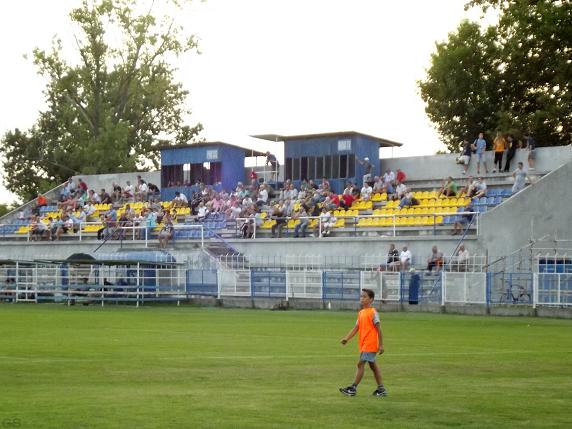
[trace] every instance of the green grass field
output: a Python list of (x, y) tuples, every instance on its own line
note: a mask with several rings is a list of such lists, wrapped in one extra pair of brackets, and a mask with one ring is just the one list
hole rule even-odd
[(373, 398), (374, 382), (369, 368), (355, 398), (342, 397), (337, 388), (352, 382), (357, 354), (356, 338), (344, 348), (338, 341), (354, 325), (355, 312), (293, 311), (281, 312), (184, 307), (67, 307), (59, 305), (4, 305), (0, 306), (0, 427), (41, 428), (245, 428), (435, 428), (450, 427), (477, 428), (566, 428), (572, 419), (572, 321), (545, 319), (480, 317), (402, 313), (382, 314), (386, 352), (380, 360), (389, 397)]

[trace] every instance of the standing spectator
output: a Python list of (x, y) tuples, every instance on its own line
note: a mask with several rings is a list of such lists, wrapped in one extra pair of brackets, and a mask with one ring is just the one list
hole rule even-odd
[(279, 167), (279, 164), (277, 160), (276, 156), (267, 151), (266, 154), (266, 160), (265, 165), (270, 165), (271, 167), (271, 177), (275, 180), (277, 180)]
[(535, 168), (535, 163), (536, 151), (535, 153), (536, 146), (536, 142), (534, 138), (532, 137), (531, 133), (527, 133), (525, 136), (526, 142), (526, 147), (528, 150), (528, 158), (529, 170), (534, 170)]
[(486, 158), (485, 160), (487, 142), (484, 138), (484, 133), (480, 132), (478, 137), (473, 143), (477, 158), (477, 174), (480, 174), (480, 166), (482, 162), (486, 173), (488, 173), (488, 169), (486, 163)]
[(532, 184), (532, 181), (523, 168), (523, 163), (518, 161), (518, 168), (513, 172), (512, 176), (514, 179), (514, 184), (512, 188), (512, 193), (513, 195), (523, 190), (526, 185), (527, 177)]
[(399, 269), (400, 264), (399, 255), (399, 251), (396, 249), (395, 244), (391, 243), (390, 246), (387, 257), (386, 268), (389, 271), (398, 271)]
[(374, 167), (372, 163), (370, 161), (368, 157), (364, 157), (364, 160), (359, 160), (358, 158), (358, 162), (364, 167), (364, 174), (362, 180), (362, 184), (365, 185), (365, 183), (370, 181), (372, 176), (372, 172)]
[(407, 249), (409, 248), (407, 246), (403, 246), (402, 250), (399, 257), (400, 263), (400, 267), (401, 271), (407, 271), (412, 261), (412, 256), (411, 251)]
[(501, 172), (502, 170), (502, 164), (504, 152), (507, 147), (507, 142), (503, 135), (499, 132), (494, 139), (493, 144), (495, 156), (494, 155), (493, 173), (497, 173), (497, 164), (498, 166), (498, 171)]
[(443, 263), (443, 253), (438, 250), (437, 246), (433, 246), (432, 249), (432, 253), (428, 260), (427, 270), (431, 273), (434, 267), (438, 273), (439, 269), (440, 270)]
[(159, 248), (165, 248), (168, 244), (169, 240), (173, 239), (174, 229), (173, 221), (168, 211), (163, 218), (163, 225), (159, 234)]
[(406, 175), (402, 170), (398, 168), (396, 171), (396, 175), (395, 179), (397, 183), (398, 182), (403, 183), (406, 179)]
[(138, 185), (136, 186), (135, 197), (135, 201), (146, 201), (148, 192), (148, 186), (145, 180), (139, 178), (138, 181)]
[(509, 172), (510, 170), (510, 164), (516, 153), (516, 149), (518, 148), (518, 142), (514, 139), (512, 135), (508, 135), (507, 140), (507, 144), (508, 148), (506, 160), (505, 165), (504, 172)]
[(258, 176), (255, 170), (253, 169), (251, 169), (251, 171), (249, 174), (250, 181), (252, 185), (256, 185), (256, 184), (258, 180)]
[(458, 163), (463, 165), (463, 167), (462, 174), (466, 174), (468, 170), (470, 164), (470, 160), (472, 155), (473, 146), (466, 138), (463, 143), (463, 150), (461, 155), (458, 160)]
[(33, 211), (35, 215), (40, 215), (40, 211), (41, 207), (44, 207), (48, 205), (48, 202), (46, 198), (43, 194), (38, 194), (36, 201), (35, 207)]

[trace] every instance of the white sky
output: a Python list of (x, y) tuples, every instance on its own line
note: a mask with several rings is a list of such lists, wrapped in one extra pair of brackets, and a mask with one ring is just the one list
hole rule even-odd
[[(430, 154), (443, 147), (427, 118), (415, 82), (423, 78), (436, 42), (444, 40), (464, 18), (478, 19), (478, 11), (464, 12), (465, 0), (210, 0), (195, 3), (183, 19), (189, 31), (199, 37), (201, 55), (191, 54), (177, 62), (180, 82), (191, 92), (187, 104), (194, 111), (190, 123), (201, 122), (205, 129), (202, 135), (209, 141), (220, 141), (274, 152), (281, 158), (282, 146), (250, 138), (251, 134), (275, 133), (286, 135), (353, 130), (402, 142), (406, 146), (393, 153), (398, 156)], [(32, 125), (43, 106), (43, 80), (36, 73), (34, 66), (22, 56), (32, 51), (34, 47), (49, 48), (52, 36), (58, 34), (69, 47), (71, 28), (68, 12), (81, 1), (77, 0), (19, 0), (0, 2), (0, 36), (3, 65), (0, 69), (0, 134), (17, 127), (25, 130)], [(10, 202), (14, 198), (0, 186), (0, 202)], [(155, 0), (155, 10), (160, 13), (163, 1)]]

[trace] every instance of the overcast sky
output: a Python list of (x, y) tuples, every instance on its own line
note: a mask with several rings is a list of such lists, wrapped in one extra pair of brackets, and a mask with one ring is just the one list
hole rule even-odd
[[(188, 104), (193, 112), (190, 123), (201, 122), (204, 126), (203, 136), (209, 141), (219, 141), (275, 152), (281, 158), (282, 146), (249, 138), (251, 134), (276, 133), (286, 135), (353, 130), (405, 143), (394, 155), (401, 156), (430, 154), (444, 148), (426, 116), (415, 82), (423, 78), (436, 42), (445, 40), (449, 32), (454, 31), (463, 18), (478, 19), (478, 11), (464, 12), (464, 0), (209, 0), (195, 3), (182, 18), (187, 28), (200, 39), (201, 55), (191, 54), (177, 62), (179, 78), (190, 93)], [(81, 1), (77, 0), (20, 0), (0, 2), (0, 32), (3, 66), (0, 70), (0, 133), (15, 128), (26, 129), (34, 123), (40, 110), (44, 108), (42, 91), (44, 82), (37, 74), (30, 60), (22, 58), (35, 47), (48, 48), (52, 37), (57, 34), (67, 43), (72, 40), (68, 12)], [(13, 198), (1, 187), (0, 202), (9, 202)], [(163, 1), (155, 0), (155, 10), (160, 13)]]

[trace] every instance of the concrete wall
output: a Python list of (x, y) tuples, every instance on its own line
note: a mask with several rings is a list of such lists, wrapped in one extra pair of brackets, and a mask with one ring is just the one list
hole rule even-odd
[(528, 244), (531, 239), (535, 240), (547, 235), (563, 240), (572, 240), (572, 163), (571, 161), (545, 176), (536, 183), (528, 187), (499, 206), (481, 216), (480, 223), (480, 234), (477, 245), (483, 251), (488, 251), (489, 255), (500, 256), (508, 254)]
[(123, 187), (126, 186), (126, 182), (130, 181), (132, 186), (135, 186), (138, 174), (148, 183), (152, 183), (160, 187), (160, 171), (153, 171), (151, 172), (141, 172), (125, 173), (109, 174), (87, 175), (82, 175), (74, 176), (73, 179), (77, 181), (80, 177), (87, 184), (89, 189), (92, 189), (98, 192), (104, 187), (110, 193), (112, 190), (112, 184), (115, 183)]
[[(311, 238), (301, 239), (283, 239), (229, 240), (229, 244), (247, 256), (270, 258), (285, 256), (308, 256), (308, 262), (311, 256), (323, 256), (333, 258), (347, 258), (351, 263), (351, 258), (359, 258), (363, 256), (373, 257), (367, 261), (385, 263), (389, 244), (394, 242), (399, 250), (403, 245), (407, 245), (413, 254), (413, 263), (419, 265), (424, 265), (431, 252), (431, 246), (435, 244), (448, 257), (457, 244), (458, 239), (448, 236), (429, 237), (383, 237), (341, 238), (331, 237), (320, 239)], [(0, 259), (16, 259), (29, 260), (49, 258), (56, 259), (64, 259), (74, 253), (92, 253), (101, 243), (95, 240), (90, 241), (32, 242), (0, 242)], [(179, 262), (196, 254), (200, 242), (177, 242), (175, 250), (167, 249)], [(98, 252), (102, 253), (110, 253), (120, 250), (120, 243), (113, 241), (105, 244)], [(141, 249), (145, 244), (127, 241), (123, 243), (123, 249)], [(476, 243), (476, 239), (472, 238), (466, 241), (466, 246), (472, 254)], [(154, 242), (150, 246), (156, 247), (158, 243)]]
[[(390, 167), (394, 172), (397, 168), (401, 168), (406, 174), (409, 180), (424, 180), (434, 178), (443, 178), (449, 176), (456, 177), (461, 177), (461, 166), (454, 163), (459, 154), (445, 154), (441, 155), (419, 156), (396, 158), (385, 158), (381, 159), (381, 165), (382, 171)], [(562, 147), (545, 147), (536, 149), (536, 170), (539, 172), (547, 172), (555, 169), (567, 162), (572, 161), (572, 146), (566, 146)], [(528, 151), (520, 148), (511, 162), (511, 170), (515, 169), (518, 161), (522, 161), (527, 166)], [(491, 150), (486, 153), (487, 165), (490, 171), (492, 171), (494, 154)], [(468, 174), (476, 175), (476, 156), (472, 156)], [(481, 168), (481, 174), (485, 170)]]

